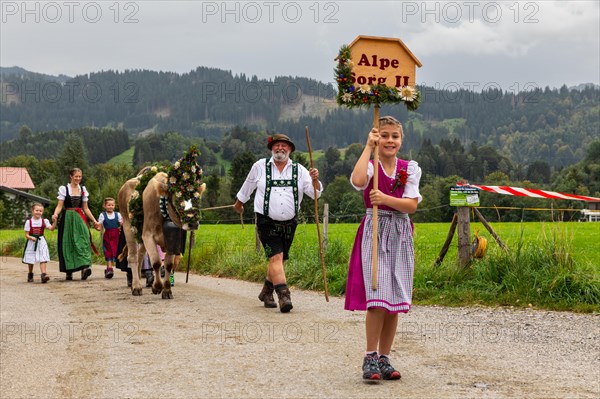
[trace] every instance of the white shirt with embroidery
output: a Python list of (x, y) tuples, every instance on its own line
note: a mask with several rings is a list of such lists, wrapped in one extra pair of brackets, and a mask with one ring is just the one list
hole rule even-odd
[[(263, 158), (254, 163), (245, 181), (236, 196), (238, 200), (244, 203), (248, 201), (255, 190), (254, 209), (257, 213), (263, 214), (265, 189), (266, 187), (266, 159)], [(267, 216), (274, 220), (281, 221), (292, 220), (295, 216), (294, 197), (292, 187), (272, 187), (269, 203), (269, 214)], [(300, 206), (304, 194), (307, 194), (310, 198), (314, 199), (314, 190), (311, 177), (308, 170), (302, 165), (298, 163), (298, 206)], [(272, 180), (292, 180), (292, 160), (288, 161), (282, 172), (277, 168), (272, 157), (267, 161), (271, 163), (272, 176)], [(316, 197), (320, 197), (323, 187), (320, 181)]]

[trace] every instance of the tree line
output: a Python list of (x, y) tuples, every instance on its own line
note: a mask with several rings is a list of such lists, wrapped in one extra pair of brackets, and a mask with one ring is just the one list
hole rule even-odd
[[(62, 138), (55, 153), (13, 155), (0, 162), (0, 166), (26, 167), (37, 187), (32, 193), (51, 199), (54, 205), (58, 186), (68, 183), (68, 172), (73, 166), (84, 170), (84, 182), (91, 194), (90, 206), (94, 212), (100, 212), (104, 196), (115, 197), (122, 184), (134, 175), (143, 165), (174, 162), (193, 144), (200, 149), (199, 161), (205, 172), (204, 178), (208, 189), (203, 200), (204, 207), (213, 207), (232, 203), (251, 166), (258, 158), (271, 156), (266, 146), (268, 132), (254, 131), (246, 127), (236, 126), (226, 132), (222, 141), (185, 136), (177, 132), (147, 135), (136, 140), (132, 162), (125, 165), (104, 161), (96, 162), (90, 153), (97, 152), (98, 144), (111, 136), (114, 142), (124, 134), (121, 130), (80, 129), (68, 131), (31, 134), (25, 126), (17, 142), (27, 148), (42, 148), (53, 136)], [(422, 222), (435, 222), (450, 221), (455, 210), (448, 205), (450, 187), (465, 179), (476, 184), (530, 187), (600, 197), (600, 141), (594, 141), (587, 149), (583, 160), (563, 168), (552, 168), (548, 162), (537, 161), (527, 165), (515, 163), (491, 146), (477, 146), (475, 142), (466, 147), (457, 139), (444, 138), (437, 144), (426, 138), (418, 151), (408, 150), (403, 146), (400, 158), (417, 160), (422, 169), (421, 192), (424, 199), (413, 219)], [(342, 149), (332, 145), (324, 151), (324, 156), (314, 161), (325, 187), (321, 205), (329, 203), (330, 220), (341, 222), (357, 222), (364, 212), (361, 194), (351, 187), (349, 180), (350, 173), (364, 146), (364, 142), (356, 142)], [(582, 208), (585, 203), (504, 196), (482, 193), (482, 204), (489, 206), (509, 206), (519, 208)], [(492, 220), (516, 221), (521, 220), (548, 220), (555, 217), (552, 213), (511, 211), (494, 212), (482, 210)], [(204, 223), (239, 221), (229, 210), (204, 212)], [(18, 217), (7, 198), (0, 198), (0, 213), (3, 227)], [(314, 217), (313, 206), (306, 200), (302, 208), (303, 219), (311, 221)], [(307, 154), (297, 150), (292, 158), (308, 167), (309, 161)], [(576, 212), (559, 216), (565, 220), (578, 219)], [(131, 147), (124, 139), (120, 147), (124, 151)], [(250, 202), (247, 207), (247, 217), (251, 217), (253, 210)], [(95, 133), (98, 137), (96, 141), (84, 138)], [(297, 139), (297, 148), (303, 140)], [(16, 149), (15, 143), (7, 142)]]
[(19, 155), (33, 156), (39, 159), (49, 159), (54, 158), (62, 151), (63, 147), (71, 135), (81, 139), (87, 155), (87, 161), (91, 164), (103, 163), (120, 154), (130, 148), (130, 141), (128, 132), (122, 129), (117, 129), (84, 127), (65, 131), (59, 130), (35, 134), (26, 124), (20, 127), (19, 135), (16, 139), (4, 142), (0, 148), (0, 159), (7, 159)]
[[(0, 89), (0, 140), (5, 141), (17, 138), (22, 125), (28, 125), (33, 132), (70, 130), (86, 126), (127, 130), (133, 138), (148, 131), (159, 133), (176, 132), (186, 137), (221, 141), (225, 134), (239, 125), (253, 131), (282, 131), (300, 143), (306, 126), (310, 126), (313, 149), (326, 149), (333, 146), (341, 148), (360, 141), (372, 123), (372, 111), (363, 109), (348, 109), (337, 107), (334, 100), (336, 89), (333, 85), (302, 77), (277, 77), (273, 79), (261, 79), (215, 68), (199, 67), (187, 73), (160, 72), (147, 70), (105, 71), (82, 75), (67, 79), (27, 73), (3, 74)], [(562, 168), (585, 159), (587, 149), (600, 131), (600, 90), (594, 86), (572, 89), (563, 86), (559, 89), (541, 88), (530, 85), (519, 91), (511, 92), (492, 88), (477, 92), (465, 89), (451, 90), (420, 86), (422, 101), (417, 112), (408, 112), (402, 107), (383, 106), (380, 113), (394, 115), (404, 123), (406, 131), (405, 151), (419, 152), (423, 143), (439, 144), (444, 140), (458, 140), (462, 146), (492, 147), (515, 164), (527, 165), (537, 161), (547, 162), (551, 168)], [(299, 144), (299, 150), (306, 150), (305, 144)]]

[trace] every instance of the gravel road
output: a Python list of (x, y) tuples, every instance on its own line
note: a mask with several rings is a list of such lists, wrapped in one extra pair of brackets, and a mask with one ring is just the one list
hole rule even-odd
[(361, 366), (364, 341), (364, 313), (343, 311), (343, 298), (331, 298), (327, 303), (322, 294), (291, 289), (294, 308), (290, 314), (282, 314), (276, 309), (264, 309), (256, 297), (261, 287), (257, 284), (234, 280), (191, 275), (187, 285), (184, 273), (177, 273), (173, 300), (163, 300), (146, 289), (141, 297), (133, 297), (126, 285), (125, 273), (118, 272), (112, 280), (103, 279), (103, 266), (95, 266), (93, 274), (87, 281), (65, 281), (56, 262), (49, 263), (50, 282), (44, 285), (39, 282), (39, 267), (35, 267), (36, 283), (26, 283), (26, 267), (18, 258), (0, 258), (0, 396), (7, 398), (219, 398), (396, 398), (600, 398), (600, 315), (499, 308), (453, 308), (416, 306), (400, 319), (392, 361), (402, 373), (402, 380), (370, 385), (361, 381)]

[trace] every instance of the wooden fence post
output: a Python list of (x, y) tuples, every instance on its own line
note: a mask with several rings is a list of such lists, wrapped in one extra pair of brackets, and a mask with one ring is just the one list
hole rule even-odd
[(471, 260), (470, 230), (470, 208), (465, 206), (460, 206), (457, 211), (458, 217), (458, 250), (459, 264), (463, 267), (467, 267)]

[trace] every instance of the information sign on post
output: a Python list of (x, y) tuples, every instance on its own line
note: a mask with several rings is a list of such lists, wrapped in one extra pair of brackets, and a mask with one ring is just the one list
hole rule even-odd
[(450, 187), (450, 206), (471, 206), (476, 207), (480, 205), (479, 196), (479, 190), (475, 188), (469, 187), (458, 186)]

